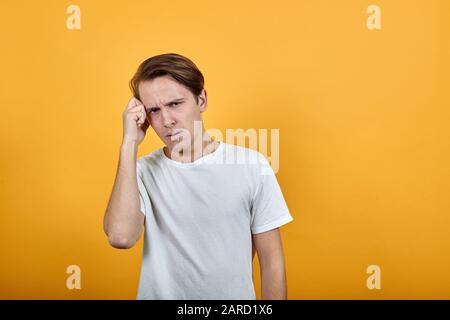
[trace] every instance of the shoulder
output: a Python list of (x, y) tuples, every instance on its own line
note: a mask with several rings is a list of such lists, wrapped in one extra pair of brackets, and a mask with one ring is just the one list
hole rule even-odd
[(142, 156), (137, 159), (137, 168), (138, 172), (141, 171), (146, 171), (150, 169), (150, 168), (154, 168), (160, 165), (162, 159), (161, 158), (161, 148), (153, 151), (147, 154)]
[(232, 144), (224, 143), (224, 152), (225, 162), (228, 163), (244, 164), (244, 165), (257, 170), (263, 170), (268, 166), (270, 166), (269, 162), (264, 154), (256, 150), (250, 148), (239, 146)]

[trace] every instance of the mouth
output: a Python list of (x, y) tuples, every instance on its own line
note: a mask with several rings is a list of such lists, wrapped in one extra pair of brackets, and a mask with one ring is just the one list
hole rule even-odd
[(179, 142), (181, 137), (182, 137), (182, 135), (178, 133), (173, 133), (175, 134), (167, 135), (167, 139), (172, 143), (175, 142)]
[(180, 132), (181, 134), (181, 130), (177, 130), (175, 131), (170, 134), (166, 135), (166, 137), (170, 138), (170, 137), (178, 135)]
[(177, 136), (177, 133), (173, 133), (175, 134), (170, 134), (165, 137), (170, 138), (173, 136), (173, 137)]

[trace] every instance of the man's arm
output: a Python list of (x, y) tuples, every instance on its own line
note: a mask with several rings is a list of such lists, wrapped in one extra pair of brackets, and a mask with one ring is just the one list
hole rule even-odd
[(253, 235), (253, 241), (257, 252), (260, 265), (262, 300), (283, 300), (287, 299), (287, 290), (285, 266), (284, 257), (279, 229), (278, 228), (265, 232)]
[(140, 206), (139, 193), (137, 185), (136, 163), (137, 151), (138, 146), (133, 143), (122, 143), (120, 150), (120, 157), (116, 177), (110, 199), (104, 217), (104, 231), (108, 236), (109, 242), (113, 247), (121, 249), (129, 249), (138, 241), (142, 232), (144, 225), (144, 214), (140, 212)]
[(113, 188), (104, 217), (103, 227), (111, 245), (116, 248), (123, 249), (131, 248), (139, 239), (144, 227), (145, 216), (140, 210), (140, 205), (139, 192), (137, 182), (136, 163), (138, 146), (143, 140), (150, 124), (146, 116), (146, 110), (142, 103), (132, 96), (122, 116), (124, 129), (117, 172)]

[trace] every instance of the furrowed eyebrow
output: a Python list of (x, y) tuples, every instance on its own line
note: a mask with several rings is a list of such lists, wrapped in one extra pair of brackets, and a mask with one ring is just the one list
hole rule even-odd
[(166, 103), (165, 106), (167, 106), (175, 102), (179, 102), (185, 99), (183, 98), (177, 98), (173, 100)]
[[(175, 99), (174, 99), (164, 104), (164, 106), (168, 106), (172, 104), (172, 103), (179, 102), (183, 101), (185, 99), (183, 98), (177, 98)], [(149, 111), (151, 111), (159, 109), (159, 107), (153, 107), (149, 108)]]

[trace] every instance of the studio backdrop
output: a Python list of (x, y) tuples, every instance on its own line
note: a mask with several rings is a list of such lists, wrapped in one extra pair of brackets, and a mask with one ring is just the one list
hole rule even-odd
[[(222, 133), (221, 141), (260, 149), (271, 163), (294, 221), (280, 228), (284, 247), (289, 299), (450, 299), (449, 109), (450, 105), (450, 2), (446, 0), (412, 1), (359, 0), (201, 1), (130, 0), (124, 1), (61, 0), (23, 1), (2, 0), (0, 4), (1, 67), (0, 168), (0, 299), (136, 299), (143, 243), (142, 239), (130, 250), (112, 249), (103, 230), (103, 217), (114, 181), (122, 137), (122, 114), (131, 95), (128, 83), (141, 61), (161, 53), (180, 53), (195, 62), (204, 76), (209, 106), (204, 115), (205, 126)], [(137, 154), (142, 157), (163, 145), (151, 127)], [(249, 140), (229, 142), (226, 132), (240, 129), (268, 142), (250, 146)], [(254, 280), (258, 298), (260, 286), (258, 263), (254, 258)]]

